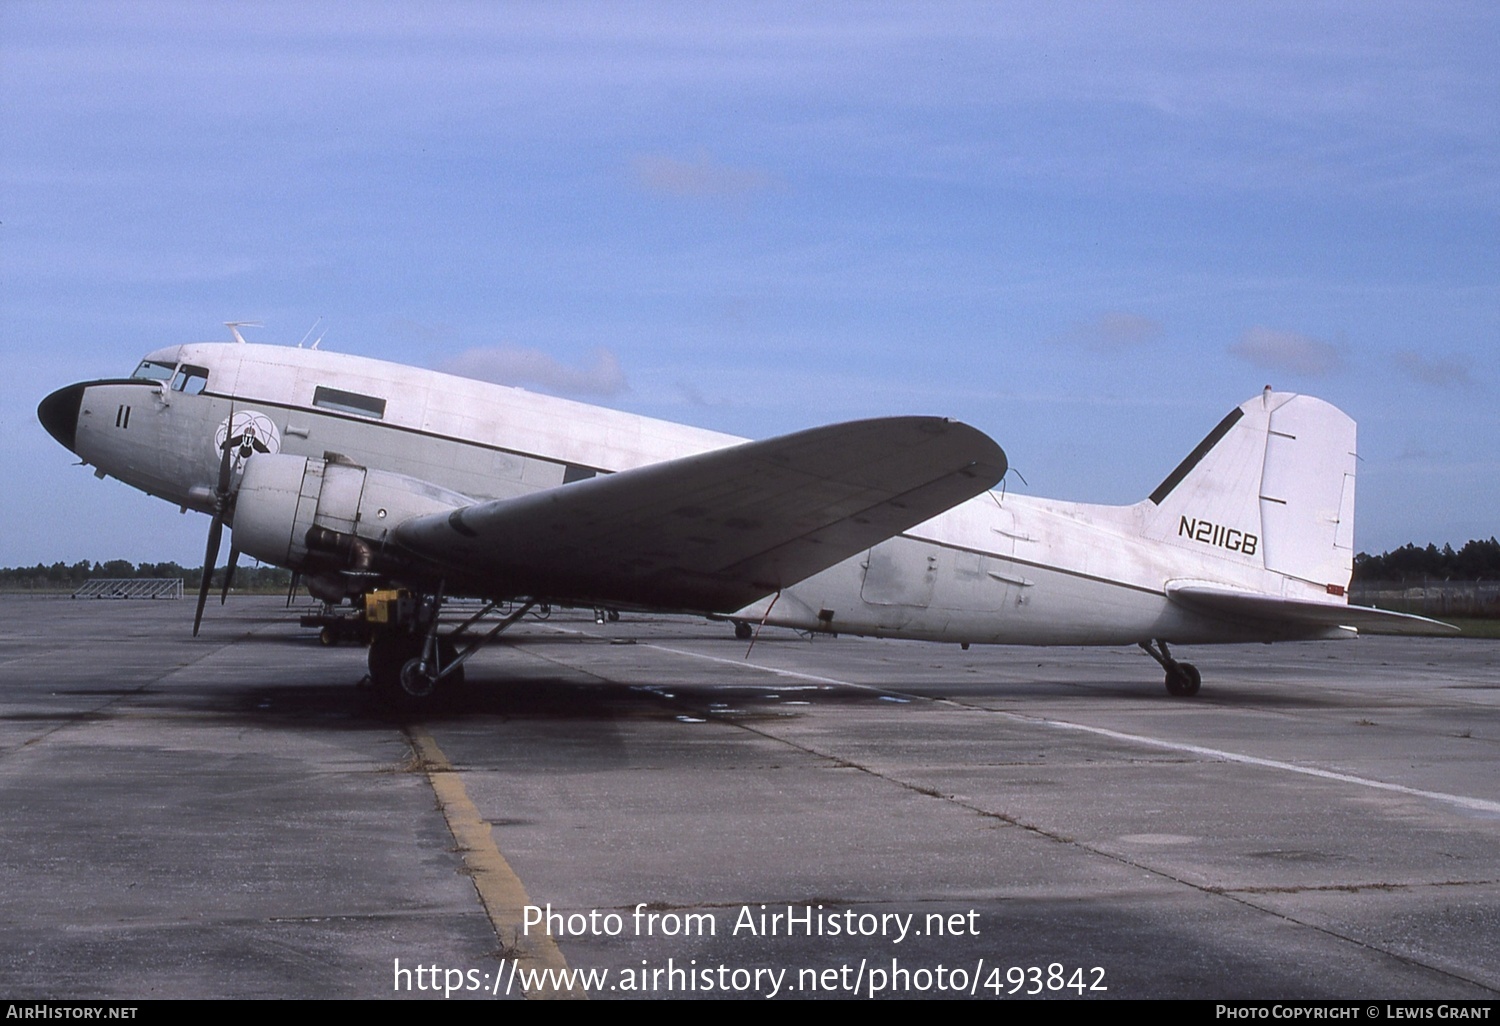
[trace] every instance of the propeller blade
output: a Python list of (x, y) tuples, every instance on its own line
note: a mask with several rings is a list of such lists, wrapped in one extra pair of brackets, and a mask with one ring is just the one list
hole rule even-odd
[(224, 442), (215, 494), (215, 510), (211, 521), (193, 628), (193, 637), (198, 635), (207, 598), (212, 586), (212, 578), (220, 546), (225, 515), (228, 506), (229, 489), (232, 473), (232, 462), (235, 443), (226, 426), (226, 437)]
[(193, 637), (198, 635), (207, 598), (212, 585), (212, 577), (220, 545), (223, 526), (223, 514), (216, 511), (211, 522), (193, 628)]
[(235, 573), (240, 553), (232, 538), (229, 561), (226, 574), (221, 593), (221, 607), (225, 604)]
[(239, 441), (226, 433), (215, 494), (221, 505), (228, 492), (232, 470), (232, 455)]
[(292, 606), (295, 594), (300, 582), (300, 573), (294, 571), (292, 574), (286, 601), (286, 607), (289, 608)]

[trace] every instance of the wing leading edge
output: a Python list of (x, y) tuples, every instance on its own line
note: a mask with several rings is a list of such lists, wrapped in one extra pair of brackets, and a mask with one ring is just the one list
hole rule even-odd
[(1174, 583), (1167, 586), (1167, 597), (1188, 607), (1223, 616), (1244, 617), (1282, 624), (1350, 628), (1371, 633), (1428, 635), (1457, 634), (1459, 629), (1449, 624), (1416, 615), (1369, 607), (1291, 599), (1202, 584)]
[(718, 612), (732, 611), (817, 573), (996, 485), (1008, 469), (1005, 453), (988, 435), (961, 423), (940, 418), (902, 417), (843, 423), (717, 450), (557, 487), (517, 498), (491, 501), (412, 519), (396, 529), (398, 543), (442, 568), (451, 587), (489, 596), (533, 595), (578, 601)]

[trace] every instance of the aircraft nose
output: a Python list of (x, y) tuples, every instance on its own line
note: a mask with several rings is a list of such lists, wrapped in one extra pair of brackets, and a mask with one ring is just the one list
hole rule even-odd
[(55, 391), (42, 400), (37, 409), (38, 419), (47, 431), (58, 441), (70, 450), (74, 450), (81, 403), (86, 385), (74, 384)]

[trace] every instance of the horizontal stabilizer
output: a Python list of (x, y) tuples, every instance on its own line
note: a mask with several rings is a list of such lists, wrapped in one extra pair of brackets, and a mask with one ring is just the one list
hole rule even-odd
[(732, 611), (815, 574), (996, 485), (1007, 469), (1005, 454), (990, 437), (966, 425), (937, 417), (901, 417), (838, 424), (717, 450), (408, 521), (395, 531), (400, 544), (440, 567), (451, 585), (462, 583), (465, 592), (502, 597), (529, 595), (560, 601), (631, 604), (711, 612)]
[(1170, 599), (1195, 610), (1228, 617), (1243, 617), (1282, 624), (1354, 628), (1368, 633), (1422, 635), (1442, 635), (1459, 633), (1459, 627), (1416, 615), (1340, 603), (1301, 600), (1199, 583), (1174, 583), (1166, 585), (1166, 593)]

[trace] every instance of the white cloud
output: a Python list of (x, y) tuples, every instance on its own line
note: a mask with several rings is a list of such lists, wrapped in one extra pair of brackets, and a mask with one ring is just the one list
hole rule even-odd
[(1344, 362), (1344, 351), (1338, 345), (1297, 333), (1256, 326), (1244, 332), (1239, 341), (1228, 348), (1230, 353), (1258, 367), (1275, 371), (1316, 376), (1323, 376), (1342, 369)]
[(531, 386), (546, 391), (575, 396), (614, 396), (629, 389), (619, 358), (606, 348), (597, 348), (589, 354), (588, 362), (581, 366), (568, 366), (541, 350), (519, 347), (497, 346), (470, 349), (439, 364), (437, 369), (444, 372), (506, 385)]
[(733, 405), (730, 400), (720, 397), (709, 398), (702, 390), (695, 385), (687, 381), (679, 379), (673, 382), (673, 386), (684, 402), (691, 406), (701, 408), (725, 407)]
[(1431, 357), (1414, 351), (1402, 350), (1395, 354), (1396, 364), (1408, 375), (1427, 384), (1442, 388), (1460, 388), (1472, 386), (1474, 383), (1467, 360), (1456, 357)]

